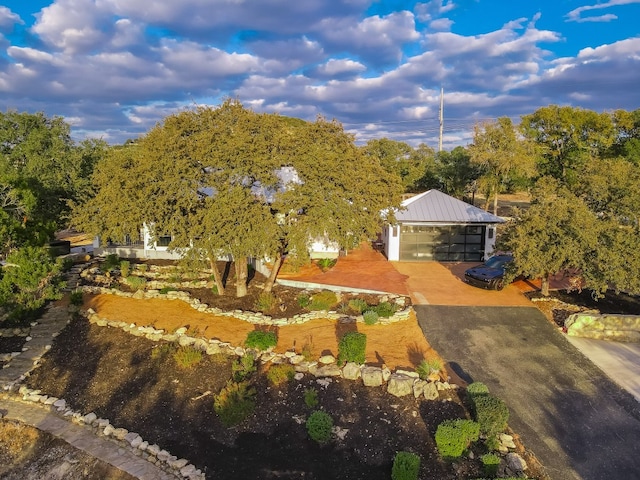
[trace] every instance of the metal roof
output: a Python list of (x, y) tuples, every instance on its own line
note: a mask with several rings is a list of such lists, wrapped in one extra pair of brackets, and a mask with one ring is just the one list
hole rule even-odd
[(436, 190), (430, 190), (401, 202), (405, 209), (396, 213), (396, 218), (399, 223), (419, 222), (448, 223), (480, 223), (484, 224), (493, 223), (504, 223), (505, 220), (486, 211), (462, 201)]

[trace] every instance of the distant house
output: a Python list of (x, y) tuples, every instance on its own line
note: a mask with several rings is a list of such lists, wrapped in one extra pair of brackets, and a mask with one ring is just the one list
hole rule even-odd
[(430, 190), (401, 202), (405, 209), (396, 213), (397, 223), (386, 227), (382, 234), (383, 247), (388, 259), (394, 261), (437, 261), (446, 262), (459, 261), (478, 262), (489, 256), (494, 249), (496, 225), (505, 222), (504, 219), (436, 190)]

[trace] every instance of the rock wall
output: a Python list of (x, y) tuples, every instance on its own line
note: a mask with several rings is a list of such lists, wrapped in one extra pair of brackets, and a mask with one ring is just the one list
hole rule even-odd
[(640, 343), (640, 315), (592, 314), (594, 313), (577, 313), (569, 316), (565, 322), (565, 326), (568, 335), (579, 337), (610, 340), (624, 342), (631, 342)]

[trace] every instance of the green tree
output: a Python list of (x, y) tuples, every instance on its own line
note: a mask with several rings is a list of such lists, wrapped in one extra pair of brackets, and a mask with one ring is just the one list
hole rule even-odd
[(475, 191), (477, 187), (477, 182), (483, 172), (483, 167), (476, 163), (472, 162), (468, 151), (465, 147), (458, 146), (450, 152), (443, 151), (437, 154), (437, 167), (436, 174), (440, 188), (443, 192), (460, 199), (462, 199), (466, 193)]
[(520, 138), (509, 117), (501, 117), (495, 122), (479, 124), (474, 127), (474, 139), (468, 150), (472, 162), (480, 167), (483, 173), (480, 178), (480, 183), (486, 192), (487, 203), (485, 207), (488, 211), (490, 199), (493, 198), (493, 213), (497, 216), (498, 194), (516, 177), (532, 177), (535, 172), (535, 148), (533, 142)]
[(402, 188), (397, 177), (384, 171), (377, 159), (364, 155), (340, 124), (319, 119), (311, 123), (270, 114), (258, 114), (244, 108), (239, 102), (229, 100), (217, 108), (204, 107), (170, 116), (137, 143), (117, 150), (108, 161), (99, 163), (94, 176), (95, 194), (76, 214), (76, 223), (89, 232), (112, 238), (136, 232), (144, 221), (151, 229), (153, 236), (172, 234), (171, 247), (190, 257), (207, 259), (213, 270), (219, 292), (225, 292), (215, 262), (220, 255), (233, 254), (237, 280), (236, 295), (245, 295), (247, 257), (268, 258), (273, 262), (272, 274), (264, 288), (270, 292), (284, 257), (306, 258), (310, 241), (320, 238), (337, 243), (343, 248), (352, 248), (378, 231), (381, 221), (380, 212), (399, 205)]
[(420, 180), (424, 177), (427, 172), (434, 170), (435, 166), (435, 151), (423, 143), (415, 149), (405, 142), (396, 141), (385, 138), (379, 139), (370, 140), (363, 148), (365, 155), (378, 159), (383, 168), (389, 173), (397, 175), (401, 180), (405, 192), (414, 192), (420, 189)]
[(0, 215), (0, 243), (5, 251), (24, 244), (39, 245), (52, 238), (55, 230), (66, 225), (71, 202), (76, 201), (89, 185), (88, 181), (94, 164), (107, 146), (103, 141), (89, 140), (78, 146), (71, 140), (69, 126), (60, 117), (48, 118), (42, 113), (33, 114), (10, 112), (0, 114), (0, 199), (2, 211)]
[(523, 116), (521, 124), (522, 131), (526, 138), (537, 143), (541, 149), (537, 168), (541, 176), (549, 175), (561, 181), (570, 187), (576, 183), (581, 173), (587, 164), (594, 159), (601, 158), (616, 140), (614, 124), (610, 115), (606, 113), (599, 114), (595, 112), (579, 108), (552, 105), (538, 109), (532, 114)]
[(12, 318), (18, 318), (24, 313), (42, 307), (47, 300), (61, 298), (60, 289), (61, 285), (59, 275), (61, 269), (59, 264), (54, 261), (46, 248), (26, 246), (13, 252), (7, 257), (7, 265), (1, 270), (0, 289), (0, 305), (11, 312)]
[(622, 157), (634, 164), (640, 167), (640, 108), (630, 112), (623, 110), (618, 110), (613, 113), (613, 122), (617, 133), (616, 140), (611, 149), (611, 156), (618, 157)]

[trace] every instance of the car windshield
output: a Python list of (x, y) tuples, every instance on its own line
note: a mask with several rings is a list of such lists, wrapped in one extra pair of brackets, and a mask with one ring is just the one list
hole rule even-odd
[(512, 259), (509, 257), (496, 256), (496, 257), (489, 258), (484, 264), (486, 267), (499, 269), (500, 268), (504, 268), (505, 264), (509, 263)]

